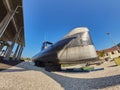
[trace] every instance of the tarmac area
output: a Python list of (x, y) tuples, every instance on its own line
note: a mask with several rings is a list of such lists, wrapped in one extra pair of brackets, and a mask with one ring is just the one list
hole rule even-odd
[[(98, 66), (95, 65), (94, 67), (97, 68), (104, 68), (104, 70), (88, 72), (69, 72), (65, 71), (57, 72), (48, 72), (44, 70), (44, 68), (37, 67), (32, 64), (34, 63), (28, 62), (17, 62), (16, 64), (10, 61), (10, 63), (0, 62), (0, 70), (1, 68), (0, 75), (0, 90), (120, 90), (120, 67), (115, 65), (114, 61), (110, 62), (108, 61)], [(76, 65), (75, 68), (78, 68), (79, 66), (80, 65)], [(73, 66), (72, 66), (68, 68), (73, 68)], [(13, 64), (10, 64), (11, 63)]]

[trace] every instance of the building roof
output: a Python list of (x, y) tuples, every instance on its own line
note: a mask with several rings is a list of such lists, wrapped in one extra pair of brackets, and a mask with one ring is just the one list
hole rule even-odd
[(115, 46), (107, 49), (106, 49), (98, 51), (96, 52), (112, 52), (116, 50), (118, 50), (118, 47), (120, 50), (120, 47)]

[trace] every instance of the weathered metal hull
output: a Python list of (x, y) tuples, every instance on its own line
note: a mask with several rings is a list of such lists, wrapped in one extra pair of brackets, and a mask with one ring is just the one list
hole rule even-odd
[(96, 60), (97, 58), (96, 52), (94, 46), (92, 45), (86, 45), (88, 46), (83, 46), (73, 47), (61, 50), (58, 54), (59, 63), (85, 63)]
[(42, 63), (42, 62), (45, 63), (55, 63), (59, 64), (64, 63), (85, 63), (93, 61), (96, 61), (97, 57), (96, 51), (91, 39), (89, 32), (90, 31), (86, 28), (77, 28), (73, 30), (69, 33), (62, 39), (53, 45), (42, 51), (36, 55), (31, 59), (34, 61), (38, 61)]

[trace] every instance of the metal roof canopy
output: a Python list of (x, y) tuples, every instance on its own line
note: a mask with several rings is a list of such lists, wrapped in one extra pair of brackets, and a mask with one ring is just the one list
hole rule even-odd
[(25, 46), (25, 42), (24, 31), (24, 24), (23, 15), (22, 0), (0, 0), (0, 11), (3, 13), (0, 13), (0, 22), (4, 19), (8, 12), (13, 11), (16, 9), (15, 15), (14, 16), (8, 25), (5, 31), (1, 37), (0, 40), (7, 41), (13, 41), (16, 33), (20, 31), (18, 30), (20, 30), (22, 26), (22, 30), (20, 32), (19, 37), (16, 43), (21, 44), (19, 45)]

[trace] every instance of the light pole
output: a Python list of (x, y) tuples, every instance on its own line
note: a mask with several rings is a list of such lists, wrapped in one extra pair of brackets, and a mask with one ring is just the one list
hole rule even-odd
[(115, 42), (111, 36), (109, 32), (105, 33), (108, 35), (110, 39), (119, 51), (120, 51), (119, 47), (118, 46)]

